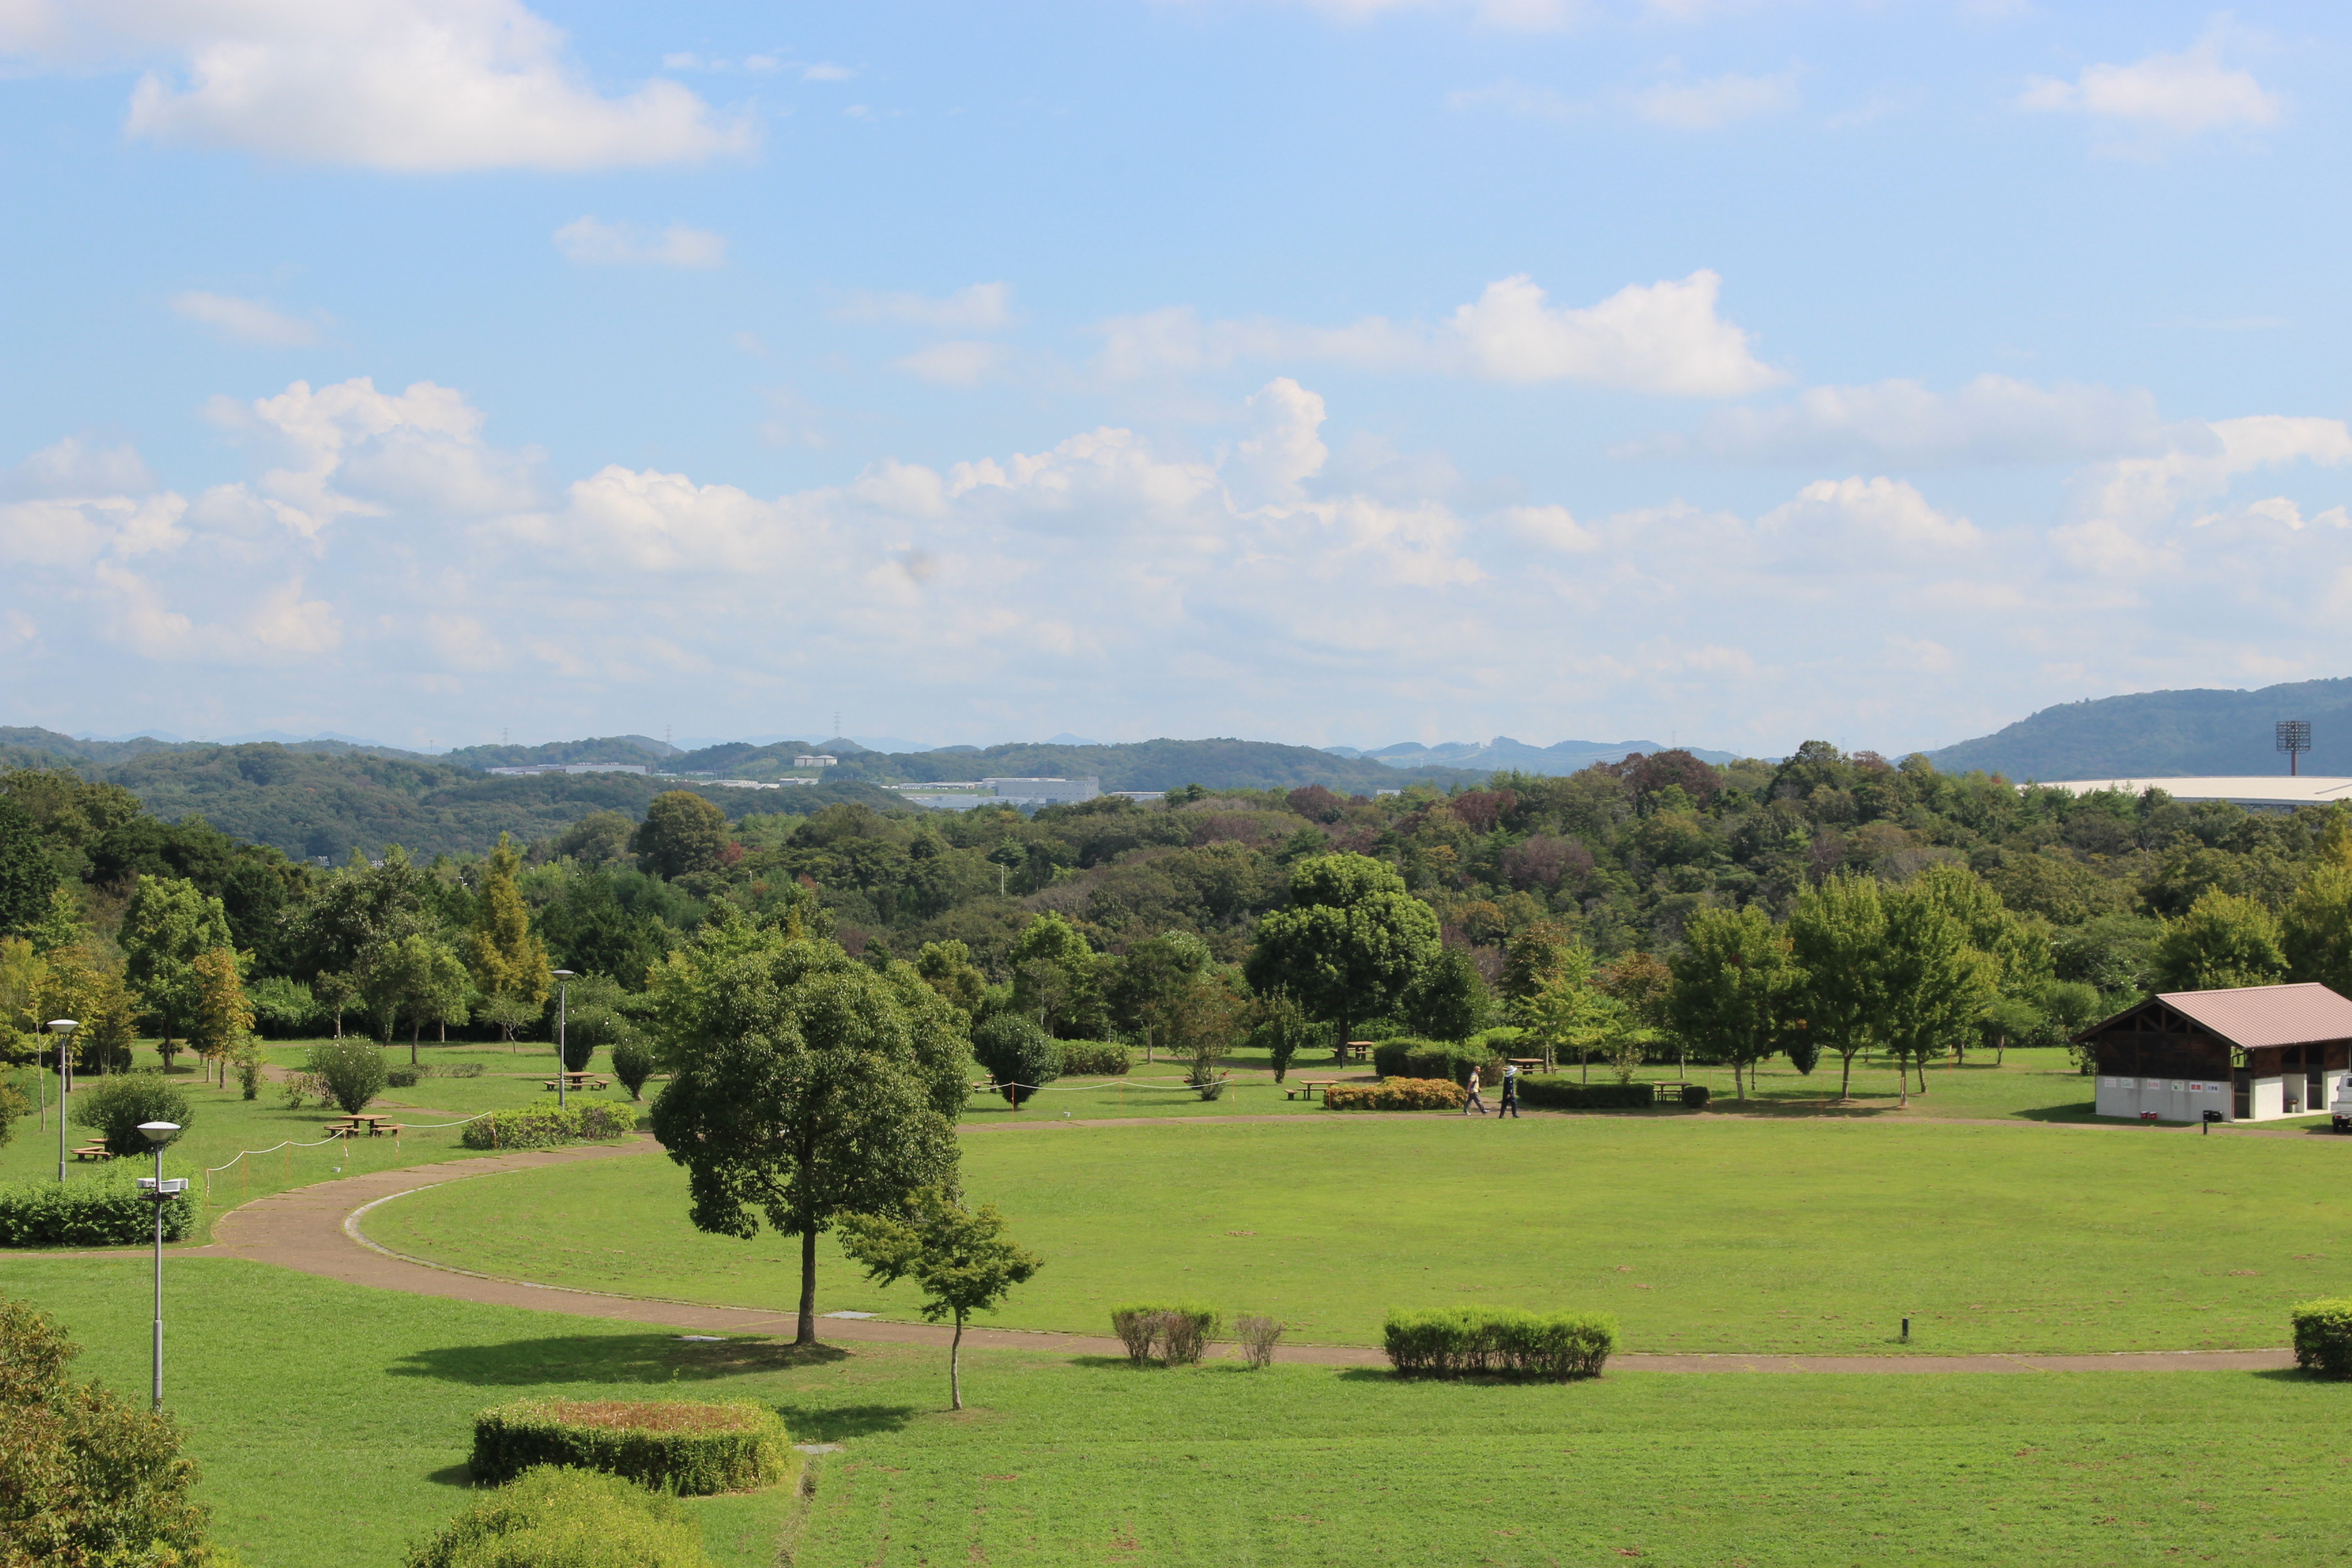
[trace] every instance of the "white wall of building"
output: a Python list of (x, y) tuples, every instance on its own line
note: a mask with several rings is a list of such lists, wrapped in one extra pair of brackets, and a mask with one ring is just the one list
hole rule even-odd
[(2098, 1115), (2136, 1120), (2153, 1110), (2160, 1121), (2181, 1122), (2201, 1121), (2205, 1110), (2219, 1110), (2226, 1119), (2231, 1111), (2231, 1085), (2228, 1079), (2175, 1079), (2101, 1075), (2096, 1091), (2095, 1109)]

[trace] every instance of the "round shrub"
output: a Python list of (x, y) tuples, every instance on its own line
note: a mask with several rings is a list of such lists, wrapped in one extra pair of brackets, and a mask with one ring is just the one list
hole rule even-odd
[(2291, 1309), (2296, 1365), (2303, 1371), (2332, 1378), (2352, 1377), (2352, 1298), (2305, 1301)]
[(152, 1146), (137, 1128), (145, 1121), (170, 1121), (187, 1128), (193, 1119), (192, 1103), (186, 1091), (156, 1071), (142, 1071), (82, 1080), (75, 1089), (70, 1119), (74, 1124), (96, 1131), (110, 1152), (120, 1157), (150, 1154)]
[(1059, 1047), (1035, 1021), (1023, 1014), (1003, 1011), (981, 1021), (972, 1031), (973, 1058), (992, 1075), (1005, 1099), (1017, 1105), (1032, 1098), (1035, 1089), (1060, 1076), (1062, 1060)]
[(625, 1039), (614, 1047), (611, 1055), (611, 1071), (627, 1090), (633, 1100), (640, 1100), (642, 1088), (653, 1072), (655, 1061), (652, 1050), (644, 1041), (633, 1037)]
[(627, 1104), (593, 1101), (560, 1108), (552, 1105), (499, 1111), (467, 1121), (459, 1138), (463, 1147), (478, 1150), (525, 1150), (552, 1148), (581, 1141), (609, 1141), (626, 1136), (635, 1130), (636, 1113)]
[(347, 1038), (315, 1045), (307, 1055), (306, 1070), (347, 1115), (361, 1112), (386, 1086), (388, 1069), (383, 1056), (374, 1046), (362, 1040)]
[(483, 1410), (476, 1418), (471, 1468), (477, 1482), (502, 1483), (538, 1465), (564, 1465), (608, 1473), (683, 1496), (762, 1489), (795, 1477), (800, 1460), (782, 1420), (772, 1410), (752, 1404), (669, 1401), (582, 1401), (546, 1397)]
[(498, 1492), (471, 1505), (432, 1538), (410, 1551), (406, 1568), (714, 1568), (700, 1543), (699, 1531), (675, 1499), (652, 1492), (619, 1478), (548, 1466), (529, 1469)]

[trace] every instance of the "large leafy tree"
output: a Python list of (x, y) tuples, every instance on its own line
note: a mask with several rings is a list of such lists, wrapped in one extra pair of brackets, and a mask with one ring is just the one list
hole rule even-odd
[(485, 860), (471, 929), (467, 935), (464, 956), (478, 989), (487, 997), (508, 999), (535, 1010), (543, 1003), (550, 990), (551, 968), (543, 942), (534, 933), (517, 881), (522, 858), (508, 834), (503, 833)]
[[(2326, 984), (2342, 995), (2352, 996), (2352, 869), (2330, 858), (2326, 859), (2300, 884), (2283, 918), (2282, 944), (2290, 980)], [(2339, 819), (2331, 813), (2329, 829), (2336, 828)]]
[(1195, 981), (1213, 962), (1209, 944), (1190, 931), (1172, 931), (1136, 942), (1112, 965), (1104, 991), (1112, 1018), (1121, 1026), (1143, 1037), (1149, 1061), (1171, 1024), (1171, 1010), (1180, 1005)]
[(1439, 951), (1439, 924), (1433, 910), (1409, 891), (1402, 877), (1384, 862), (1357, 854), (1336, 854), (1302, 859), (1291, 870), (1288, 905), (1262, 918), (1245, 970), (1251, 986), (1261, 993), (1286, 990), (1314, 1017), (1336, 1023), (1341, 1049), (1355, 1021), (1385, 1014), (1402, 1002), (1420, 971)]
[(1741, 1074), (1781, 1049), (1800, 1024), (1791, 1005), (1801, 978), (1789, 939), (1760, 909), (1751, 904), (1737, 910), (1711, 909), (1699, 911), (1685, 927), (1684, 947), (1669, 961), (1672, 980), (1664, 1008), (1674, 1031), (1706, 1056), (1727, 1061), (1734, 1070), (1736, 1097), (1744, 1100), (1746, 1089)]
[(1013, 1006), (1035, 1017), (1047, 1033), (1062, 1038), (1088, 1038), (1102, 1033), (1105, 1023), (1099, 958), (1083, 934), (1062, 916), (1047, 912), (1034, 918), (1013, 942), (1008, 956), (1013, 971)]
[[(1970, 930), (1953, 910), (1950, 890), (1931, 875), (1924, 875), (1885, 894), (1885, 942), (1876, 955), (1882, 1011), (1874, 1030), (1895, 1058), (1906, 1103), (1911, 1065), (1918, 1067), (1921, 1092), (1926, 1092), (1925, 1065), (1970, 1031), (1998, 995), (1999, 960), (1969, 943)], [(1952, 870), (1973, 880), (1973, 874), (1955, 867)]]
[(406, 852), (396, 846), (387, 849), (380, 865), (372, 865), (355, 851), (349, 866), (330, 879), (302, 910), (297, 925), (304, 973), (357, 974), (373, 949), (428, 929), (432, 922), (427, 905), (426, 874), (415, 866)]
[(356, 977), (360, 992), (386, 1037), (404, 1020), (411, 1026), (411, 1064), (418, 1060), (418, 1038), (426, 1024), (463, 1023), (467, 1017), (467, 967), (455, 951), (434, 936), (416, 931), (370, 950)]
[(1477, 1029), (1485, 1012), (1486, 989), (1470, 954), (1458, 948), (1444, 948), (1424, 966), (1405, 997), (1407, 1019), (1419, 1033), (1435, 1039), (1459, 1042)]
[(205, 953), (232, 946), (230, 931), (221, 900), (203, 894), (192, 882), (179, 879), (140, 876), (126, 908), (118, 939), (126, 954), (128, 977), (146, 1011), (155, 1018), (167, 1057), (172, 1041), (183, 1034), (200, 1004), (203, 984), (194, 962)]
[(2166, 921), (2152, 955), (2158, 989), (2164, 991), (2223, 989), (2273, 984), (2281, 979), (2288, 967), (2280, 922), (2256, 900), (2210, 888), (2180, 918)]
[(648, 805), (646, 816), (631, 839), (642, 871), (672, 879), (689, 873), (719, 869), (727, 837), (725, 813), (713, 803), (689, 791), (673, 790), (656, 796)]
[(33, 816), (15, 802), (0, 795), (0, 935), (27, 932), (47, 914), (53, 890), (58, 885), (58, 874)]
[(1842, 1060), (1841, 1100), (1849, 1097), (1853, 1059), (1877, 1039), (1876, 1031), (1886, 1014), (1884, 969), (1880, 960), (1887, 937), (1887, 919), (1880, 884), (1873, 878), (1841, 871), (1801, 893), (1786, 930), (1803, 978), (1797, 990), (1797, 1005), (1811, 1044), (1837, 1052)]
[(673, 1075), (651, 1110), (654, 1134), (689, 1174), (692, 1221), (699, 1229), (750, 1239), (761, 1224), (800, 1238), (802, 1276), (796, 1342), (815, 1343), (816, 1237), (850, 1215), (898, 1213), (919, 1187), (952, 1181), (957, 1157), (952, 1121), (967, 1097), (969, 1068), (959, 1016), (908, 964), (896, 963), (878, 974), (829, 942), (788, 940), (773, 930), (753, 930), (721, 905), (692, 944), (670, 955), (652, 986), (660, 1048)]

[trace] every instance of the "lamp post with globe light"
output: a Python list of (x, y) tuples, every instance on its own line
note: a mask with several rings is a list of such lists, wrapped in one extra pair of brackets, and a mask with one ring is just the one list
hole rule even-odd
[(47, 1028), (58, 1037), (58, 1071), (60, 1082), (60, 1094), (58, 1105), (58, 1178), (61, 1184), (66, 1180), (67, 1169), (66, 1098), (68, 1090), (68, 1062), (71, 1036), (79, 1026), (78, 1021), (70, 1019), (58, 1019), (47, 1022)]
[(557, 1081), (560, 1111), (568, 1106), (567, 1089), (569, 1069), (566, 1034), (568, 1020), (568, 980), (575, 976), (574, 971), (554, 970), (551, 974), (559, 980), (559, 1057)]
[(180, 1125), (164, 1121), (141, 1123), (138, 1130), (151, 1141), (155, 1152), (156, 1173), (153, 1178), (140, 1178), (139, 1186), (154, 1205), (153, 1258), (154, 1262), (152, 1384), (152, 1408), (160, 1411), (163, 1400), (163, 1256), (164, 1205), (185, 1191), (189, 1184), (185, 1178), (165, 1179), (163, 1175), (163, 1150), (181, 1130)]

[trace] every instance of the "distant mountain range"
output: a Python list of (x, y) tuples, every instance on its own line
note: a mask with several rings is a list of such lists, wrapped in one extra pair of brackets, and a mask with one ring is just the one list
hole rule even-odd
[(2352, 776), (2352, 679), (2331, 679), (2276, 685), (2254, 690), (2196, 689), (2158, 691), (2092, 700), (2044, 709), (1994, 733), (1926, 753), (1940, 771), (1997, 771), (2015, 780), (2153, 779), (2190, 776), (2263, 776), (2288, 773), (2288, 759), (2274, 750), (2274, 725), (2281, 720), (2305, 720), (2312, 724), (2312, 749), (2300, 763), (2304, 773), (2336, 777)]
[[(1370, 759), (1392, 767), (1413, 768), (1438, 766), (1491, 772), (1511, 770), (1539, 774), (1570, 774), (1597, 763), (1614, 763), (1633, 753), (1651, 754), (1671, 748), (1663, 743), (1643, 740), (1617, 742), (1595, 742), (1570, 739), (1541, 749), (1504, 736), (1484, 742), (1448, 742), (1431, 747), (1407, 742), (1369, 752), (1345, 747), (1325, 748), (1337, 756)], [(1689, 747), (1685, 749), (1702, 761), (1720, 764), (1738, 760), (1738, 753)]]

